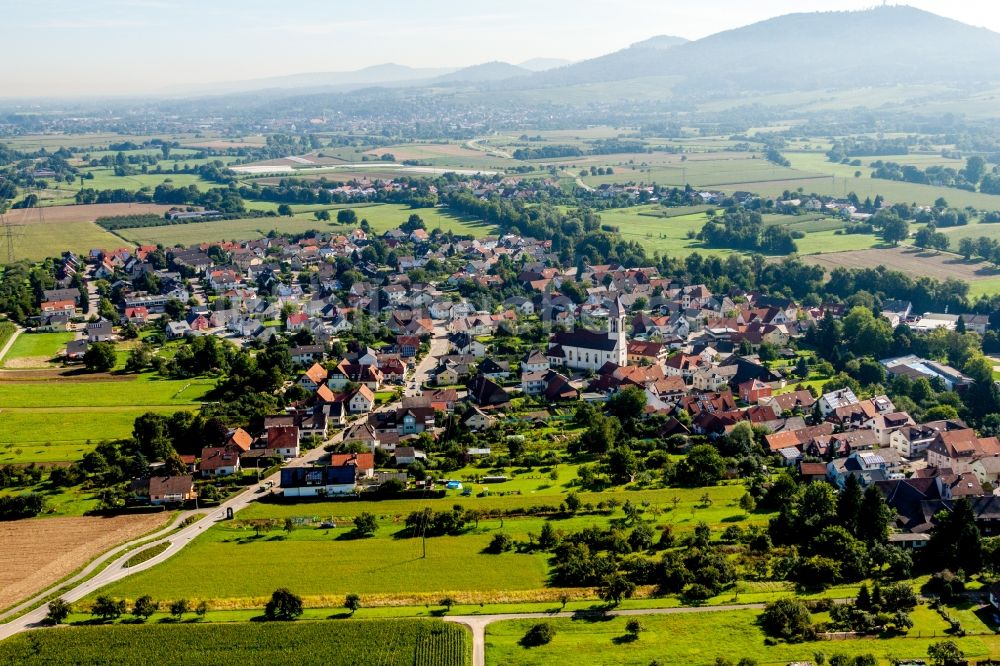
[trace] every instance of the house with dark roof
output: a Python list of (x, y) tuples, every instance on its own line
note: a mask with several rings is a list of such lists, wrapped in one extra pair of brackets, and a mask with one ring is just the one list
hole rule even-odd
[(510, 398), (506, 391), (492, 380), (481, 374), (477, 374), (471, 379), (467, 385), (469, 399), (481, 407), (496, 407), (509, 404)]
[(355, 493), (357, 474), (357, 467), (348, 465), (340, 466), (329, 465), (322, 467), (286, 467), (281, 470), (280, 486), (285, 497), (329, 496)]

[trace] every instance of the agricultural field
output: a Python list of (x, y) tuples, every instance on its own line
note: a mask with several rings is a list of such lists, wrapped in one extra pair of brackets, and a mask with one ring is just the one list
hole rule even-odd
[[(297, 211), (294, 217), (268, 217), (218, 221), (121, 230), (122, 236), (135, 243), (161, 243), (168, 246), (218, 240), (242, 240), (258, 238), (273, 230), (283, 233), (302, 233), (312, 230), (331, 230), (344, 231), (349, 228), (336, 225), (336, 212), (343, 208), (351, 208), (357, 213), (359, 219), (367, 219), (377, 234), (399, 226), (412, 214), (420, 215), (429, 230), (439, 227), (446, 231), (450, 230), (457, 234), (480, 236), (487, 235), (493, 231), (493, 227), (468, 218), (457, 216), (439, 208), (413, 209), (406, 205), (388, 204), (378, 204), (366, 206), (309, 206), (307, 210)], [(317, 210), (329, 210), (334, 221), (330, 222), (317, 221), (311, 212)]]
[(169, 660), (171, 664), (205, 664), (242, 666), (249, 663), (301, 666), (315, 664), (331, 666), (464, 666), (471, 663), (471, 636), (466, 628), (437, 620), (403, 620), (381, 621), (342, 620), (314, 622), (250, 623), (228, 625), (190, 624), (122, 625), (41, 630), (18, 636), (0, 644), (0, 662), (27, 666), (58, 663), (146, 664), (163, 662), (164, 646), (173, 646)]
[[(93, 221), (99, 217), (148, 213), (162, 215), (170, 206), (134, 203), (130, 204), (97, 204), (9, 210), (6, 214), (6, 219), (13, 229), (15, 259), (41, 260), (47, 257), (58, 256), (68, 249), (84, 256), (91, 248), (115, 248), (124, 244), (122, 239), (97, 226)], [(6, 254), (0, 260), (6, 262)]]
[(212, 380), (156, 380), (149, 376), (120, 378), (109, 377), (104, 381), (63, 381), (56, 391), (51, 381), (3, 381), (4, 375), (0, 373), (0, 463), (59, 462), (78, 460), (100, 440), (127, 437), (131, 432), (134, 419), (146, 412), (167, 413), (197, 407), (214, 385)]
[(40, 368), (49, 367), (51, 362), (64, 347), (66, 343), (74, 339), (74, 333), (22, 333), (15, 341), (8, 352), (0, 360), (2, 367), (11, 369), (20, 368)]
[[(763, 665), (776, 665), (799, 661), (812, 661), (817, 651), (829, 656), (840, 654), (851, 656), (872, 653), (885, 665), (891, 659), (927, 659), (927, 646), (946, 637), (955, 641), (969, 659), (1000, 655), (1000, 639), (992, 633), (959, 638), (946, 635), (947, 625), (934, 613), (920, 607), (913, 615), (914, 626), (907, 635), (899, 637), (765, 645), (765, 636), (756, 622), (758, 612), (751, 610), (701, 612), (639, 616), (645, 628), (634, 640), (624, 631), (628, 617), (600, 617), (546, 620), (555, 630), (555, 636), (549, 644), (539, 647), (524, 647), (519, 643), (528, 628), (540, 621), (536, 619), (498, 622), (488, 626), (486, 636), (487, 664), (557, 665), (574, 663), (647, 665), (655, 661), (667, 664), (712, 664), (720, 657), (734, 663), (745, 656)], [(985, 631), (986, 627), (979, 621), (978, 629)]]
[[(321, 606), (335, 604), (340, 595), (356, 592), (366, 598), (366, 604), (425, 603), (447, 593), (467, 603), (529, 600), (553, 596), (547, 585), (548, 554), (507, 552), (498, 556), (485, 551), (491, 539), (499, 530), (521, 541), (539, 533), (546, 521), (562, 531), (575, 531), (589, 525), (605, 526), (622, 518), (621, 510), (552, 517), (485, 517), (460, 536), (428, 537), (425, 558), (421, 539), (410, 538), (403, 522), (409, 513), (427, 507), (443, 512), (455, 505), (487, 512), (544, 506), (557, 507), (566, 489), (557, 484), (533, 492), (529, 487), (547, 485), (539, 480), (525, 480), (521, 494), (501, 495), (507, 486), (494, 486), (490, 497), (460, 497), (457, 493), (440, 500), (387, 500), (376, 503), (345, 501), (299, 504), (252, 504), (234, 522), (215, 526), (170, 560), (113, 585), (107, 592), (130, 599), (147, 593), (164, 597), (205, 598), (239, 607), (261, 605), (272, 588), (283, 585), (291, 586), (306, 572), (311, 580), (306, 602)], [(748, 515), (737, 506), (745, 488), (737, 484), (710, 488), (619, 491), (579, 494), (585, 504), (613, 499), (649, 504), (647, 511), (659, 523), (674, 525), (678, 535), (692, 530), (700, 520), (720, 530), (728, 525), (767, 521), (768, 514)], [(252, 567), (258, 573), (252, 578), (217, 577), (194, 580), (182, 573), (224, 560), (237, 568)], [(372, 539), (351, 539), (352, 519), (364, 511), (377, 514), (379, 529)], [(275, 527), (257, 536), (252, 520), (270, 519)], [(280, 528), (287, 517), (300, 526), (288, 533)], [(351, 576), (326, 575), (324, 571), (351, 570)], [(318, 527), (325, 520), (338, 525), (332, 529)]]
[[(0, 609), (8, 607), (18, 600), (29, 596), (64, 578), (104, 551), (163, 526), (171, 514), (164, 512), (160, 513), (103, 518), (95, 517), (56, 517), (43, 519), (0, 522), (0, 538), (4, 551), (4, 566), (0, 568)], [(11, 663), (1, 657), (0, 663)]]
[(829, 271), (839, 267), (850, 268), (873, 268), (881, 265), (906, 273), (915, 277), (926, 276), (941, 280), (952, 278), (970, 283), (970, 294), (974, 296), (1000, 292), (1000, 270), (985, 262), (976, 260), (968, 261), (955, 254), (926, 251), (910, 246), (900, 246), (868, 250), (850, 251), (835, 251), (803, 257), (804, 261), (821, 266)]
[[(669, 256), (684, 256), (696, 252), (708, 255), (727, 256), (740, 251), (726, 248), (708, 248), (700, 241), (688, 236), (700, 231), (708, 219), (703, 212), (665, 217), (672, 211), (656, 205), (629, 208), (604, 210), (599, 213), (603, 224), (619, 227), (617, 233), (626, 239), (639, 242), (650, 252), (658, 251)], [(880, 240), (873, 234), (837, 234), (836, 230), (844, 225), (838, 220), (810, 215), (796, 216), (764, 216), (764, 224), (783, 224), (791, 230), (805, 231), (805, 238), (795, 240), (801, 255), (873, 248), (880, 245)]]

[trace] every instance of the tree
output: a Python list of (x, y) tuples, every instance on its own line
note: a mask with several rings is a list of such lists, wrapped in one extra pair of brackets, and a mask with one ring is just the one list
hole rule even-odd
[(107, 372), (114, 368), (117, 360), (115, 352), (115, 345), (111, 342), (96, 342), (89, 345), (84, 355), (83, 360), (86, 368), (92, 372)]
[(273, 592), (271, 598), (266, 605), (265, 610), (265, 618), (270, 621), (279, 620), (289, 621), (299, 617), (303, 612), (303, 603), (301, 598), (286, 588), (279, 588)]
[(357, 222), (357, 215), (355, 211), (351, 209), (342, 209), (337, 212), (337, 222), (342, 225), (355, 225)]
[(64, 622), (72, 610), (71, 605), (61, 598), (57, 598), (48, 603), (48, 611), (45, 620), (45, 624), (56, 625)]
[(635, 591), (636, 586), (623, 572), (616, 570), (606, 576), (598, 592), (601, 599), (611, 603), (616, 606), (620, 604), (623, 599), (630, 598)]
[(361, 603), (360, 596), (356, 594), (348, 594), (345, 599), (344, 607), (349, 610), (352, 615), (361, 607)]
[(144, 620), (146, 620), (158, 610), (159, 604), (150, 595), (144, 595), (135, 600), (131, 613), (134, 617)]
[(894, 517), (894, 513), (887, 504), (883, 496), (873, 484), (865, 490), (858, 518), (856, 536), (869, 544), (885, 542), (888, 537), (890, 526)]
[(278, 216), (286, 216), (290, 217), (293, 216), (293, 211), (290, 205), (286, 204), (280, 204), (277, 209)]
[(513, 538), (509, 535), (502, 532), (498, 532), (493, 537), (487, 549), (490, 553), (498, 554), (512, 550), (514, 543)]
[(439, 601), (439, 604), (445, 607), (446, 612), (450, 612), (451, 608), (457, 603), (455, 599), (449, 596), (446, 596)]
[(548, 623), (537, 623), (528, 629), (521, 641), (522, 645), (529, 647), (539, 646), (547, 644), (554, 638), (555, 632), (554, 628)]
[(684, 485), (693, 487), (714, 485), (721, 479), (725, 472), (725, 462), (716, 448), (710, 445), (700, 445), (692, 448), (689, 453), (678, 465), (678, 477)]
[(760, 618), (761, 625), (767, 635), (788, 640), (804, 638), (811, 631), (811, 615), (805, 603), (799, 599), (789, 598), (783, 598), (767, 604)]
[(844, 491), (837, 497), (837, 514), (838, 522), (846, 528), (850, 534), (857, 536), (862, 503), (864, 498), (860, 483), (855, 475), (849, 475), (846, 481)]
[(119, 618), (125, 611), (125, 600), (117, 600), (105, 595), (102, 595), (97, 597), (93, 605), (91, 612), (105, 622), (111, 621)]
[(928, 656), (931, 660), (934, 666), (956, 666), (964, 663), (964, 654), (955, 642), (950, 640), (932, 643), (928, 648)]
[(607, 463), (608, 471), (612, 479), (616, 483), (633, 483), (641, 468), (641, 463), (633, 450), (624, 443), (611, 449), (607, 456)]
[(325, 210), (318, 211), (314, 211), (314, 215), (317, 221), (329, 221), (331, 218), (329, 211)]
[(931, 533), (931, 539), (927, 549), (937, 559), (932, 559), (936, 564), (953, 570), (962, 569), (967, 573), (975, 573), (982, 569), (982, 545), (979, 530), (975, 522), (975, 516), (969, 499), (962, 498), (954, 502), (951, 512), (942, 509), (935, 517), (936, 523)]
[(190, 611), (189, 603), (187, 599), (181, 598), (170, 603), (169, 610), (170, 613), (175, 619), (180, 620), (184, 614)]
[(882, 235), (884, 240), (896, 246), (909, 236), (909, 223), (897, 216), (893, 216), (886, 220), (882, 229)]
[(608, 409), (610, 413), (624, 423), (630, 423), (642, 416), (646, 403), (645, 391), (637, 386), (626, 386), (615, 393), (608, 401)]
[(354, 519), (354, 533), (363, 537), (369, 537), (375, 534), (377, 527), (377, 522), (374, 514), (367, 512), (363, 512)]
[(201, 600), (194, 610), (199, 619), (203, 619), (207, 615), (208, 609), (208, 605), (206, 600)]

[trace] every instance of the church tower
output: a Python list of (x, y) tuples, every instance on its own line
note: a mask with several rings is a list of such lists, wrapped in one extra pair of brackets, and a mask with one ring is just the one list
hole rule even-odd
[(623, 366), (627, 365), (627, 342), (625, 330), (626, 311), (617, 293), (608, 310), (608, 337), (616, 342), (614, 352), (617, 356), (616, 362), (618, 366)]

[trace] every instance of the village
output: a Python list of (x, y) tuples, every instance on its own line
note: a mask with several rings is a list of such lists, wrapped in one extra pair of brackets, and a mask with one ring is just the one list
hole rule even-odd
[[(410, 230), (392, 229), (377, 240), (393, 253), (389, 270), (372, 259), (371, 236), (359, 227), (348, 235), (312, 234), (296, 239), (277, 236), (256, 241), (167, 248), (149, 246), (92, 251), (88, 257), (63, 256), (60, 285), (43, 293), (35, 331), (76, 330), (77, 336), (62, 353), (66, 364), (83, 363), (89, 347), (122, 339), (128, 329), (154, 331), (156, 340), (180, 342), (210, 335), (252, 351), (286, 338), (297, 378), (281, 389), (289, 397), (284, 411), (266, 416), (257, 432), (248, 425), (230, 430), (222, 443), (182, 457), (189, 474), (133, 480), (134, 501), (165, 505), (194, 502), (201, 486), (218, 478), (293, 460), (321, 443), (334, 453), (282, 471), (280, 487), (260, 489), (285, 498), (359, 496), (384, 486), (432, 488), (450, 483), (446, 476), (434, 477), (424, 447), (455, 423), (471, 433), (582, 403), (600, 404), (629, 386), (642, 391), (644, 419), (658, 419), (657, 437), (717, 439), (745, 422), (764, 432), (765, 452), (774, 464), (794, 469), (804, 481), (823, 481), (843, 490), (848, 477), (879, 489), (898, 516), (890, 541), (906, 548), (921, 548), (928, 541), (935, 511), (959, 498), (971, 498), (983, 533), (992, 534), (1000, 517), (1000, 501), (992, 494), (1000, 479), (1000, 444), (995, 437), (981, 437), (956, 417), (917, 422), (884, 394), (862, 399), (849, 387), (821, 393), (805, 356), (795, 346), (825, 318), (839, 319), (848, 314), (843, 303), (805, 307), (790, 299), (749, 292), (713, 293), (703, 285), (679, 285), (661, 277), (655, 267), (590, 266), (561, 270), (548, 242), (512, 235), (457, 240), (410, 223)], [(942, 391), (964, 392), (974, 381), (950, 365), (912, 355), (878, 359), (886, 379), (926, 380)], [(908, 302), (889, 302), (881, 313), (894, 327), (902, 323), (921, 335), (935, 330), (986, 333), (985, 315), (914, 314)], [(115, 317), (83, 317), (80, 307), (86, 293), (90, 312), (107, 313), (100, 300), (111, 300)], [(465, 463), (492, 456), (489, 447), (468, 447), (462, 451)], [(83, 289), (69, 286), (77, 274), (83, 276)]]

